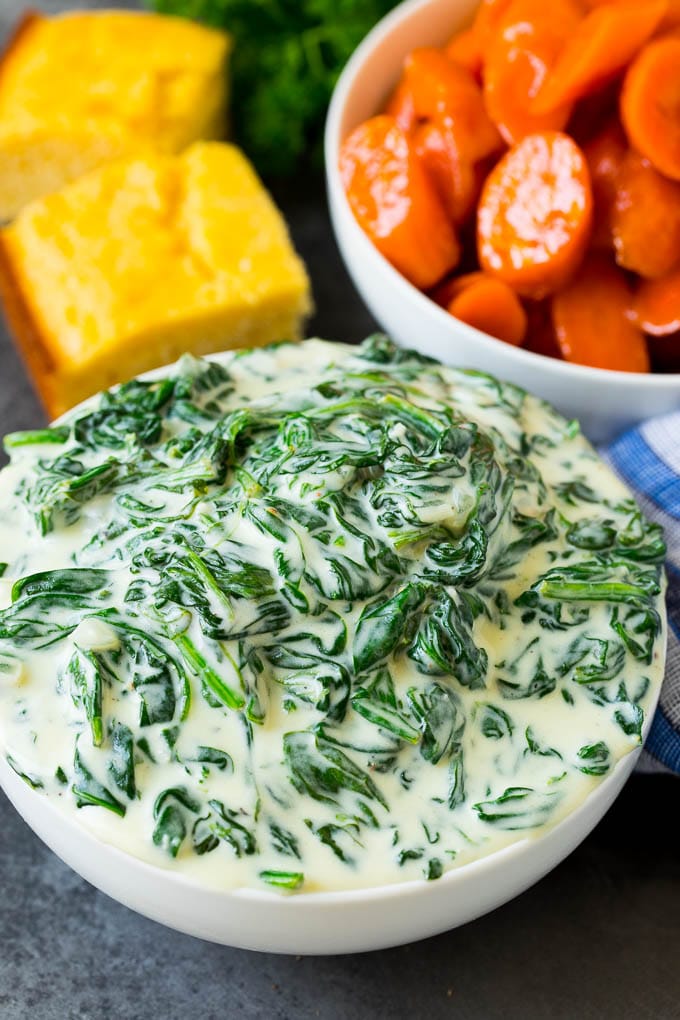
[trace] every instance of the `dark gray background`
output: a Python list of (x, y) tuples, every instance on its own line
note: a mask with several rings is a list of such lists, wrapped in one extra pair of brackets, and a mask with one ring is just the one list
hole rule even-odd
[[(227, 949), (181, 935), (134, 914), (86, 884), (41, 844), (0, 794), (0, 1020), (178, 1020), (190, 1015), (205, 1020), (242, 1017), (246, 1020), (303, 1020), (307, 1018), (381, 1020), (456, 1018), (460, 1020), (591, 1020), (669, 1020), (680, 1017), (680, 860), (677, 831), (680, 786), (674, 778), (635, 776), (605, 820), (573, 855), (532, 890), (483, 919), (426, 942), (378, 953), (332, 958), (280, 957)], [(297, 193), (279, 187), (274, 190), (312, 275), (318, 312), (310, 330), (331, 339), (360, 339), (374, 324), (351, 287), (333, 242), (321, 184), (305, 181)], [(0, 433), (36, 425), (45, 419), (0, 322)], [(0, 39), (26, 5), (16, 0), (0, 0)], [(33, 4), (51, 12), (61, 8), (55, 1)]]

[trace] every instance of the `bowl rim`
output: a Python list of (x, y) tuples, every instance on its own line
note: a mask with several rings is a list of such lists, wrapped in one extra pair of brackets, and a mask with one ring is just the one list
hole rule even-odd
[[(395, 286), (403, 288), (406, 297), (421, 314), (432, 315), (444, 325), (452, 318), (449, 313), (411, 283), (379, 252), (361, 228), (354, 216), (340, 181), (338, 162), (341, 142), (341, 126), (348, 100), (357, 78), (378, 45), (382, 43), (405, 22), (417, 17), (431, 6), (443, 6), (446, 0), (403, 0), (400, 4), (380, 20), (363, 39), (346, 64), (334, 88), (325, 124), (324, 139), (325, 172), (329, 198), (343, 218), (353, 244), (361, 247), (365, 258), (370, 259)], [(509, 344), (460, 320), (455, 321), (476, 345), (482, 342), (491, 356), (501, 344), (507, 356), (507, 347), (512, 347), (518, 362), (534, 369), (541, 368), (549, 375), (576, 384), (587, 381), (618, 386), (625, 393), (644, 387), (646, 391), (677, 389), (680, 398), (680, 373), (642, 373), (592, 367), (564, 361)], [(387, 74), (384, 81), (389, 84)]]
[[(658, 702), (661, 686), (660, 682), (643, 725), (642, 742), (617, 760), (611, 772), (603, 779), (566, 815), (553, 825), (549, 824), (490, 853), (449, 869), (434, 883), (424, 878), (356, 888), (297, 892), (289, 894), (246, 886), (220, 887), (151, 862), (122, 849), (79, 822), (72, 812), (63, 810), (47, 796), (29, 788), (7, 762), (4, 755), (0, 756), (0, 787), (16, 811), (26, 820), (11, 792), (12, 784), (17, 791), (40, 798), (40, 810), (59, 823), (60, 828), (100, 849), (104, 847), (116, 860), (124, 861), (126, 866), (188, 892), (263, 904), (293, 904), (305, 911), (325, 906), (379, 903), (390, 899), (417, 896), (426, 888), (446, 889), (466, 881), (471, 876), (482, 876), (508, 864), (548, 837), (559, 838), (561, 832), (567, 832), (581, 816), (596, 808), (595, 820), (589, 831), (599, 822), (610, 805), (610, 790), (621, 782), (621, 772), (631, 773), (644, 745)], [(79, 870), (64, 858), (65, 863), (75, 871)], [(559, 856), (559, 862), (568, 855), (569, 851)], [(38, 835), (28, 821), (34, 835)]]

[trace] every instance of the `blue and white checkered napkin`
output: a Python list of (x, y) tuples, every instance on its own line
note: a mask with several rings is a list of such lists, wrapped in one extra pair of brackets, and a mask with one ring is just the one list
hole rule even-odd
[(675, 412), (652, 420), (623, 434), (601, 453), (622, 479), (634, 492), (642, 509), (648, 517), (663, 526), (668, 549), (667, 569), (668, 581), (668, 649), (666, 673), (659, 704), (638, 768), (642, 771), (671, 771), (680, 775), (680, 413)]

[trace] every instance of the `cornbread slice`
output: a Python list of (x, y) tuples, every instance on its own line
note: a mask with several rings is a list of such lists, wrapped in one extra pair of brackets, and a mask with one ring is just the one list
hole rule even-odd
[(11, 219), (29, 201), (53, 191), (106, 162), (124, 156), (158, 152), (172, 155), (197, 140), (223, 137), (226, 120), (227, 88), (226, 66), (232, 42), (228, 35), (182, 19), (145, 13), (108, 11), (71, 13), (51, 18), (31, 13), (23, 20), (0, 62), (0, 222)]
[(177, 157), (148, 157), (118, 161), (96, 170), (58, 192), (30, 203), (10, 226), (0, 232), (0, 288), (9, 322), (47, 410), (53, 417), (98, 390), (156, 366), (174, 361), (185, 351), (201, 354), (244, 345), (259, 345), (283, 338), (299, 339), (304, 317), (311, 308), (308, 280), (303, 263), (293, 250), (284, 221), (244, 155), (234, 145), (199, 142)]

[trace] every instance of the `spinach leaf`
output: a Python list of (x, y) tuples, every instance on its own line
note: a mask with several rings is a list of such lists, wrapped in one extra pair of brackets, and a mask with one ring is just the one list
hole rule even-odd
[(83, 759), (76, 743), (73, 767), (75, 780), (72, 786), (72, 790), (78, 807), (91, 806), (97, 806), (105, 808), (122, 817), (126, 814), (125, 805), (113, 795), (110, 790), (98, 781)]
[(177, 701), (172, 673), (167, 660), (158, 655), (144, 642), (140, 642), (137, 647), (132, 674), (132, 684), (140, 699), (140, 726), (146, 726), (172, 721), (175, 715)]
[(153, 814), (156, 824), (154, 828), (152, 837), (154, 844), (174, 858), (178, 853), (186, 837), (188, 828), (188, 819), (200, 810), (200, 805), (184, 787), (174, 787), (162, 791), (157, 797), (154, 804)]
[(410, 583), (386, 601), (374, 601), (366, 606), (359, 617), (354, 642), (354, 668), (356, 672), (364, 672), (384, 660), (398, 648), (408, 641), (408, 636), (413, 627), (413, 611), (421, 606), (426, 596), (422, 586)]
[(557, 676), (548, 672), (544, 666), (542, 658), (539, 656), (534, 673), (528, 683), (524, 684), (520, 682), (512, 681), (501, 676), (497, 677), (497, 685), (502, 697), (508, 700), (519, 700), (531, 698), (540, 699), (550, 694), (555, 690), (557, 683)]
[(466, 787), (464, 761), (464, 753), (463, 748), (459, 745), (455, 745), (452, 751), (449, 767), (447, 803), (451, 810), (456, 808), (466, 800)]
[(606, 774), (609, 770), (611, 766), (611, 757), (609, 749), (604, 741), (599, 741), (594, 743), (583, 745), (579, 750), (577, 754), (578, 760), (577, 768), (582, 772), (589, 775), (600, 776)]
[(270, 820), (269, 827), (272, 844), (277, 851), (286, 856), (291, 856), (301, 860), (301, 854), (298, 840), (294, 835), (277, 823)]
[(108, 602), (111, 597), (108, 572), (102, 570), (64, 569), (30, 575), (15, 582), (12, 591), (12, 605), (0, 613), (0, 640), (5, 639), (14, 645), (41, 648), (67, 637), (86, 616), (98, 613), (103, 602)]
[(392, 678), (388, 670), (384, 668), (379, 670), (366, 686), (359, 686), (352, 697), (352, 708), (370, 722), (395, 734), (399, 739), (412, 744), (417, 744), (420, 739), (419, 730), (407, 716), (397, 699)]
[(259, 872), (259, 877), (270, 886), (278, 889), (291, 891), (300, 888), (304, 882), (304, 874), (301, 872), (290, 872), (268, 869)]
[(199, 818), (194, 825), (192, 832), (192, 840), (195, 851), (199, 854), (212, 851), (222, 842), (228, 845), (236, 857), (249, 856), (257, 853), (258, 848), (255, 834), (247, 824), (250, 820), (246, 812), (233, 810), (214, 798), (209, 801), (210, 812), (207, 816)]
[(95, 746), (101, 745), (103, 737), (102, 701), (104, 683), (101, 664), (97, 655), (93, 652), (83, 650), (76, 646), (75, 650), (66, 668), (66, 673), (70, 681), (72, 697), (75, 703), (81, 705), (91, 729), (92, 741)]
[(331, 721), (341, 722), (345, 716), (350, 694), (351, 683), (348, 671), (338, 664), (311, 655), (305, 667), (286, 673), (278, 682), (284, 687), (286, 694), (285, 707), (302, 702), (312, 705)]
[(134, 754), (134, 741), (132, 731), (124, 724), (118, 722), (113, 725), (110, 737), (112, 750), (108, 768), (109, 773), (118, 789), (130, 799), (134, 799), (136, 795), (135, 767)]
[(423, 690), (409, 688), (408, 697), (413, 714), (419, 723), (422, 735), (420, 749), (422, 757), (434, 765), (444, 757), (452, 753), (461, 737), (465, 726), (465, 720), (459, 698), (453, 691), (435, 681)]
[(480, 722), (479, 723), (482, 734), (486, 737), (490, 739), (498, 740), (504, 737), (511, 737), (514, 730), (514, 725), (509, 715), (502, 709), (492, 704), (483, 704), (481, 708)]
[(70, 437), (70, 429), (65, 426), (53, 426), (48, 428), (11, 433), (6, 435), (3, 441), (5, 449), (8, 452), (22, 447), (47, 444), (64, 445)]
[(415, 662), (419, 670), (425, 674), (454, 677), (463, 686), (473, 690), (485, 687), (488, 658), (486, 650), (476, 647), (471, 634), (471, 618), (464, 605), (458, 606), (444, 588), (432, 592), (418, 623), (418, 628), (406, 652)]
[(287, 733), (283, 739), (284, 756), (293, 785), (302, 793), (306, 793), (314, 799), (331, 803), (339, 803), (343, 793), (348, 792), (378, 803), (387, 810), (388, 805), (380, 791), (368, 774), (361, 769), (343, 752), (323, 737), (307, 732), (300, 731)]
[(5, 759), (10, 767), (31, 789), (36, 790), (44, 789), (45, 784), (40, 778), (33, 774), (29, 773), (22, 768), (11, 754), (6, 754)]
[(528, 829), (544, 824), (556, 807), (560, 799), (558, 791), (540, 792), (528, 787), (509, 787), (495, 799), (477, 803), (472, 806), (481, 820), (500, 829), (510, 831)]

